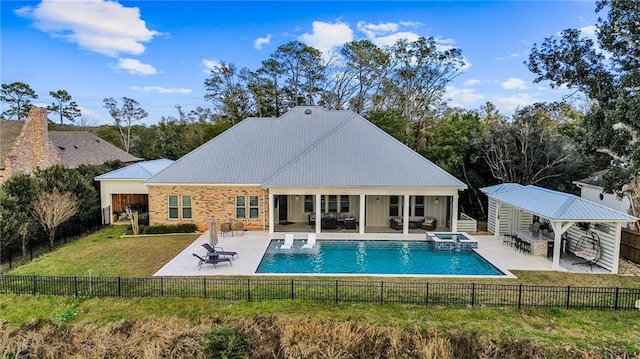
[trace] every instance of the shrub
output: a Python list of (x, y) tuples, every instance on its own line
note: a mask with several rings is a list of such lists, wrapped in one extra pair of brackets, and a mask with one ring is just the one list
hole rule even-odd
[(66, 307), (56, 314), (56, 320), (61, 323), (66, 323), (72, 321), (78, 314), (76, 308), (73, 306), (68, 306)]
[(197, 226), (192, 223), (181, 223), (183, 224), (167, 225), (140, 226), (140, 233), (145, 234), (156, 234), (179, 233), (192, 233), (197, 231)]
[(249, 334), (240, 331), (226, 324), (214, 324), (207, 335), (204, 346), (204, 350), (208, 357), (224, 359), (247, 358), (251, 352), (253, 339)]
[(145, 213), (140, 213), (138, 219), (139, 226), (149, 226), (149, 213), (147, 212), (143, 212)]

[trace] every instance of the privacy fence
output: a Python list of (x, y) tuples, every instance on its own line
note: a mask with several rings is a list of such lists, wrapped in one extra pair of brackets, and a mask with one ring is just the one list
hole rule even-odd
[(206, 298), (217, 300), (241, 301), (303, 300), (325, 302), (379, 303), (383, 304), (392, 303), (429, 306), (463, 307), (561, 308), (572, 309), (621, 310), (637, 310), (640, 302), (640, 288), (537, 286), (464, 283), (437, 283), (286, 279), (228, 279), (160, 277), (150, 278), (111, 277), (31, 276), (0, 275), (0, 293), (86, 297), (117, 297), (130, 298), (153, 297)]

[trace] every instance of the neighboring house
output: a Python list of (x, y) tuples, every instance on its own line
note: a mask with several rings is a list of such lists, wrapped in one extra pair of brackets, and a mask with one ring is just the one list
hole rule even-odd
[(150, 220), (151, 224), (189, 222), (197, 224), (201, 230), (207, 229), (212, 216), (220, 220), (243, 220), (245, 228), (274, 231), (276, 223), (309, 223), (318, 233), (322, 229), (315, 219), (330, 216), (353, 217), (359, 222), (359, 232), (370, 231), (375, 232), (375, 227), (389, 227), (390, 217), (402, 217), (403, 233), (420, 217), (431, 216), (436, 218), (440, 229), (456, 231), (458, 222), (458, 193), (467, 186), (451, 175), (352, 111), (330, 111), (319, 107), (306, 106), (294, 108), (278, 118), (248, 118), (178, 160), (145, 182), (149, 189)]
[(625, 196), (619, 198), (616, 194), (604, 193), (604, 190), (602, 186), (602, 177), (607, 170), (595, 172), (593, 176), (572, 182), (580, 188), (581, 192), (580, 196), (593, 202), (598, 203), (621, 212), (628, 213), (630, 206), (629, 198)]
[(48, 131), (47, 109), (33, 106), (26, 120), (22, 121), (6, 120), (0, 120), (0, 185), (14, 173), (19, 172), (29, 174), (38, 168), (43, 169), (57, 163), (61, 163), (73, 168), (81, 164), (90, 165), (98, 165), (110, 160), (119, 160), (125, 163), (132, 163), (142, 160), (89, 132), (83, 131)]
[(142, 183), (161, 170), (175, 162), (166, 158), (148, 161), (140, 162), (95, 177), (95, 180), (100, 182), (100, 189), (101, 207), (104, 213), (109, 213), (109, 221), (103, 221), (106, 223), (115, 222), (124, 215), (127, 206), (145, 213), (148, 209), (148, 187)]

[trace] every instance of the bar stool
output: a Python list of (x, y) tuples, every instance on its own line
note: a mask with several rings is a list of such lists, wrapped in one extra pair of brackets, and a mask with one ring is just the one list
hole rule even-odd
[(522, 252), (526, 254), (531, 254), (531, 243), (526, 241), (522, 241), (521, 243), (522, 247)]

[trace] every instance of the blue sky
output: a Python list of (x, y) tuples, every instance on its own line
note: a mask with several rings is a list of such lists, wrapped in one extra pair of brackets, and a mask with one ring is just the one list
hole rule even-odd
[(211, 107), (211, 103), (204, 100), (204, 83), (210, 65), (223, 61), (254, 70), (279, 46), (293, 40), (300, 40), (325, 52), (351, 40), (368, 39), (379, 45), (391, 44), (397, 38), (435, 37), (440, 45), (460, 48), (467, 62), (463, 73), (452, 82), (447, 93), (451, 105), (473, 109), (490, 100), (507, 115), (517, 107), (540, 101), (558, 100), (567, 91), (550, 89), (544, 84), (533, 84), (533, 76), (523, 63), (533, 44), (566, 28), (579, 28), (592, 37), (596, 18), (594, 1), (413, 1), (409, 2), (269, 1), (252, 2), (244, 1), (223, 2), (213, 1), (47, 1), (4, 1), (0, 2), (1, 20), (1, 56), (0, 77), (3, 84), (18, 81), (29, 84), (40, 97), (33, 102), (39, 106), (51, 103), (50, 91), (67, 90), (82, 109), (82, 123), (93, 125), (113, 122), (101, 100), (112, 96), (120, 103), (123, 96), (135, 98), (150, 115), (143, 123), (155, 124), (164, 116), (177, 116), (176, 104), (188, 111), (198, 106)]

